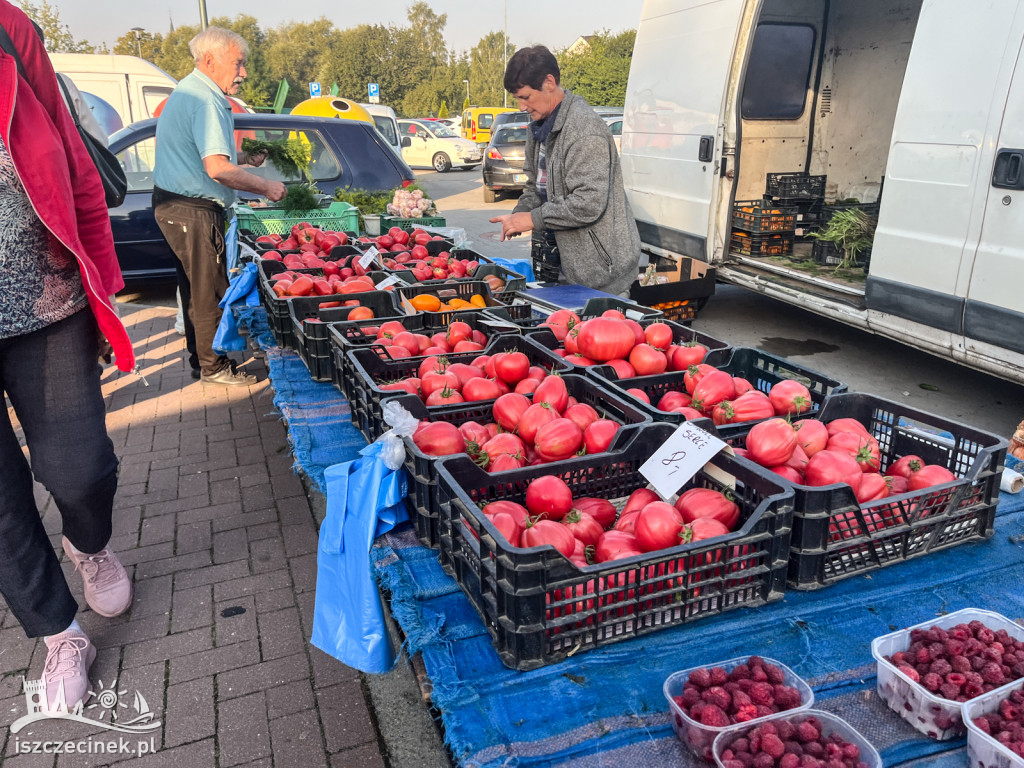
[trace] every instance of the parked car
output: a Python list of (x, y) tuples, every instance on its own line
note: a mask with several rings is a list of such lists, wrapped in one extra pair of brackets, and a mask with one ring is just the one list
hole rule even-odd
[(528, 124), (507, 124), (492, 132), (492, 138), (485, 151), (482, 169), (483, 177), (483, 198), (486, 203), (494, 203), (504, 191), (520, 191), (524, 189), (527, 178), (523, 171)]
[(474, 142), (482, 148), (488, 144), (490, 139), (492, 126), (497, 115), (503, 113), (519, 111), (513, 108), (499, 107), (471, 107), (464, 110), (461, 121), (461, 135), (465, 138)]
[[(240, 149), (242, 137), (269, 140), (300, 138), (309, 142), (312, 148), (310, 169), (316, 185), (323, 194), (332, 195), (336, 189), (359, 189), (385, 191), (408, 185), (416, 179), (413, 173), (372, 124), (356, 121), (266, 113), (254, 114), (234, 114), (236, 143)], [(117, 256), (126, 282), (175, 279), (174, 258), (154, 219), (151, 201), (153, 188), (152, 171), (155, 154), (156, 118), (133, 123), (110, 137), (110, 149), (124, 167), (129, 185), (124, 204), (109, 211)], [(305, 181), (302, 177), (284, 175), (271, 164), (267, 163), (251, 172), (265, 177), (288, 182)], [(241, 199), (254, 197), (248, 193), (240, 193)]]
[(389, 106), (377, 104), (360, 104), (371, 116), (376, 127), (396, 152), (400, 153), (401, 149), (398, 134), (397, 117), (395, 111)]
[(616, 117), (606, 117), (605, 120), (612, 134), (616, 148), (621, 154), (621, 141), (623, 118), (621, 115)]
[(446, 172), (454, 167), (470, 169), (477, 167), (482, 161), (482, 151), (472, 142), (462, 138), (453, 130), (439, 121), (413, 120), (398, 120), (402, 149), (402, 157), (411, 168), (432, 168), (441, 173)]
[(518, 124), (528, 124), (531, 120), (528, 112), (518, 111), (504, 112), (495, 115), (491, 129), (492, 133), (503, 125)]

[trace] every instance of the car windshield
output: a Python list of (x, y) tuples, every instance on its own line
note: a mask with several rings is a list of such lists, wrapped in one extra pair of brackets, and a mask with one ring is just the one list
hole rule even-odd
[(493, 140), (493, 144), (510, 144), (525, 143), (527, 138), (527, 125), (514, 125), (500, 128), (496, 133)]
[(438, 138), (458, 138), (459, 134), (452, 130), (451, 128), (444, 124), (439, 122), (433, 122), (429, 127)]

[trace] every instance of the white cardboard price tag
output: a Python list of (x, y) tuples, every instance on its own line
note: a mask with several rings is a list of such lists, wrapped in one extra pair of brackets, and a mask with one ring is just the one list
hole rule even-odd
[(401, 278), (395, 275), (391, 275), (380, 282), (376, 284), (377, 290), (383, 290), (389, 287), (397, 284), (402, 282)]
[(379, 253), (376, 247), (371, 246), (370, 248), (366, 250), (358, 260), (359, 265), (365, 269), (369, 267), (375, 260)]
[(640, 472), (663, 498), (670, 498), (705, 465), (707, 461), (728, 446), (725, 442), (694, 425), (686, 421), (652, 455), (640, 468)]

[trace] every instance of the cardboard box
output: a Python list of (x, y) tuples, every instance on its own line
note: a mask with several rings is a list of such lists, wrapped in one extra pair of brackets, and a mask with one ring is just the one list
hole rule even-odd
[[(714, 294), (715, 280), (715, 269), (705, 262), (686, 257), (651, 254), (649, 263), (654, 266), (654, 274), (659, 278), (667, 278), (667, 281), (642, 285), (638, 279), (630, 286), (630, 298), (645, 306), (662, 309), (658, 304), (687, 301), (687, 306), (696, 304)], [(693, 310), (691, 318), (697, 314)]]

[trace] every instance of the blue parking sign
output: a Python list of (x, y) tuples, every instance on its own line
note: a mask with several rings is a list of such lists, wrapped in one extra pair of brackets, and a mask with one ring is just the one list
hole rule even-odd
[(313, 82), (309, 83), (310, 98), (315, 98), (321, 96), (321, 87), (319, 82)]
[(368, 97), (379, 97), (379, 83), (368, 83)]

